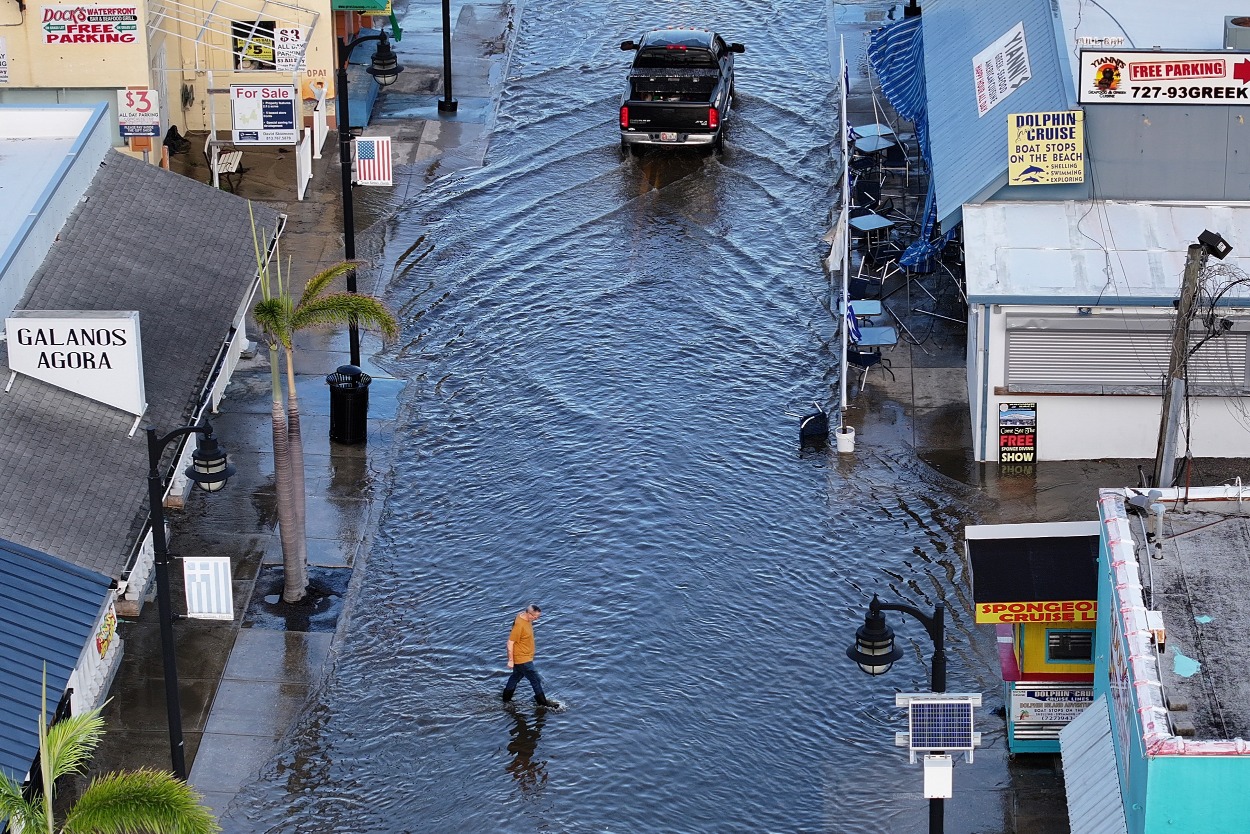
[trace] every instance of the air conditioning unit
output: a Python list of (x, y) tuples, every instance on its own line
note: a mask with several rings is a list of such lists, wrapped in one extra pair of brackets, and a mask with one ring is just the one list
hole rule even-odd
[(1224, 33), (1224, 49), (1250, 50), (1250, 16), (1226, 16), (1225, 20)]

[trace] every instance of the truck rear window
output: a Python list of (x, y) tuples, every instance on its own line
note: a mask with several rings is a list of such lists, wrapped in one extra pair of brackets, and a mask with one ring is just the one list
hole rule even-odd
[(642, 49), (638, 54), (633, 66), (638, 69), (675, 68), (717, 68), (717, 64), (710, 51), (703, 49), (672, 49), (664, 47), (655, 47)]

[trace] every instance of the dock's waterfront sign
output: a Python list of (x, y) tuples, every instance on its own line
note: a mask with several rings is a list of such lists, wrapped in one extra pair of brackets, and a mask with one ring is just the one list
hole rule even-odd
[(1082, 183), (1084, 179), (1083, 144), (1083, 111), (1059, 111), (1061, 112), (1015, 113), (1008, 116), (1009, 186)]
[(146, 408), (138, 313), (134, 311), (113, 312), (35, 311), (17, 311), (4, 321), (10, 370), (140, 416)]
[(1151, 50), (1084, 50), (1080, 52), (1079, 104), (1121, 103), (1132, 104), (1142, 103), (1206, 105), (1250, 104), (1250, 52), (1223, 51), (1215, 52), (1163, 52)]

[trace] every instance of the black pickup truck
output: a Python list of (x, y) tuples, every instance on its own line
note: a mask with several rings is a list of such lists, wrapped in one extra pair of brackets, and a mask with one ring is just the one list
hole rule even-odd
[(741, 43), (728, 43), (716, 33), (691, 29), (666, 29), (648, 32), (638, 41), (624, 41), (621, 50), (636, 51), (620, 107), (621, 150), (636, 152), (642, 145), (677, 145), (709, 147), (716, 151), (723, 149), (723, 128), (729, 113), (734, 90), (734, 55), (746, 51)]

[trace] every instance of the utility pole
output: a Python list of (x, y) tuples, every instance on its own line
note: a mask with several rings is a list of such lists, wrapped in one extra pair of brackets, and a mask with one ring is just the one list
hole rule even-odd
[(1158, 487), (1173, 487), (1181, 407), (1185, 400), (1187, 384), (1186, 367), (1189, 349), (1188, 338), (1198, 294), (1200, 273), (1206, 264), (1209, 250), (1203, 243), (1189, 244), (1185, 270), (1179, 301), (1168, 371), (1163, 393), (1161, 423), (1152, 485)]

